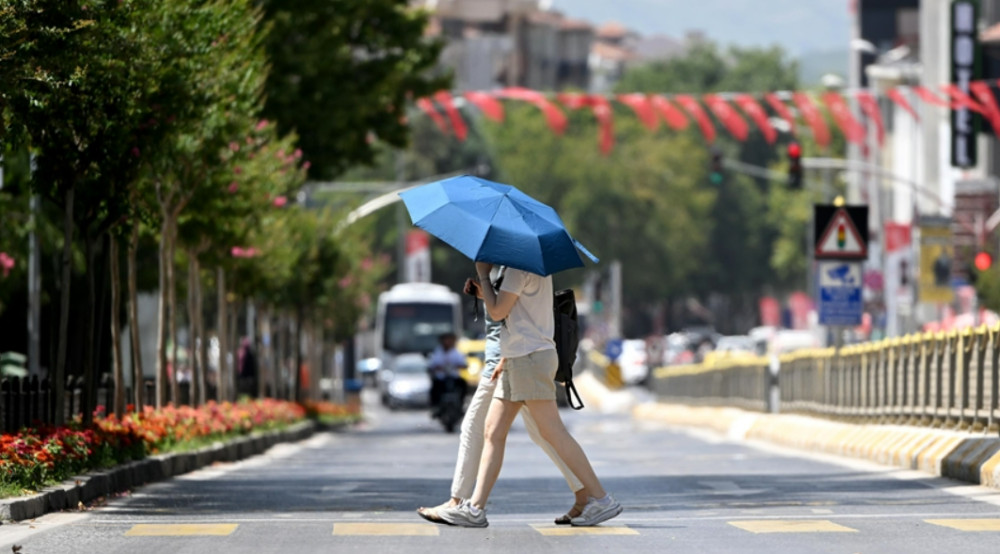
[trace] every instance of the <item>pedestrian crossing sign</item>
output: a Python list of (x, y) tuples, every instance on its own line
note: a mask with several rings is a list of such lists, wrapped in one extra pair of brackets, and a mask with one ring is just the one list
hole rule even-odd
[(815, 222), (816, 238), (814, 255), (815, 259), (866, 259), (868, 252), (867, 243), (867, 207), (844, 207), (816, 205), (815, 210)]

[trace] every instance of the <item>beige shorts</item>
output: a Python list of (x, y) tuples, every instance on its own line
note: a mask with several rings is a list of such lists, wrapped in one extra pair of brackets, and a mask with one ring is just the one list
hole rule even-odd
[(546, 349), (520, 357), (505, 359), (502, 371), (494, 394), (495, 398), (518, 402), (530, 400), (556, 400), (556, 390), (554, 380), (558, 365), (557, 352), (553, 349)]

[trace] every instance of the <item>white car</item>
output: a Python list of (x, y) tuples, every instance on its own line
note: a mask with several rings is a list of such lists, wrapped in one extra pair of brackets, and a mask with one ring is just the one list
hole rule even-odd
[(645, 341), (640, 339), (630, 339), (622, 342), (622, 349), (621, 354), (618, 359), (618, 363), (624, 383), (628, 385), (632, 385), (641, 383), (645, 381), (649, 374), (649, 368), (648, 355)]
[(429, 406), (431, 381), (428, 371), (428, 361), (422, 354), (402, 354), (394, 358), (387, 368), (382, 369), (380, 375), (380, 386), (382, 403), (393, 409), (404, 407), (422, 408)]

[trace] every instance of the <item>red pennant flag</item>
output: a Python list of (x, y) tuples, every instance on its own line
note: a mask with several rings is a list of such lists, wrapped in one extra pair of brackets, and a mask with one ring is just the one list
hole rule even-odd
[(971, 97), (960, 89), (954, 84), (945, 84), (940, 87), (949, 97), (951, 101), (951, 105), (952, 109), (968, 109), (977, 113), (983, 114), (984, 110), (982, 106), (971, 98)]
[(916, 121), (920, 121), (919, 115), (906, 98), (898, 89), (894, 88), (887, 89), (887, 97), (889, 98), (901, 108), (909, 113)]
[(823, 94), (822, 99), (829, 109), (835, 121), (844, 134), (845, 138), (849, 141), (859, 145), (864, 144), (865, 140), (866, 131), (864, 127), (854, 116), (848, 104), (840, 94), (835, 92), (827, 92)]
[(560, 135), (564, 133), (568, 123), (566, 116), (558, 107), (547, 99), (544, 94), (536, 91), (519, 87), (509, 87), (500, 91), (499, 95), (503, 98), (527, 102), (535, 106), (541, 110), (545, 116), (548, 124), (550, 128), (555, 134)]
[(731, 106), (721, 97), (715, 94), (707, 94), (702, 97), (711, 111), (718, 117), (721, 122), (734, 137), (741, 141), (745, 141), (749, 132), (749, 128), (746, 122), (735, 109)]
[(504, 111), (502, 103), (488, 93), (476, 91), (469, 91), (464, 93), (464, 97), (472, 104), (476, 106), (486, 117), (496, 122), (503, 122), (504, 118)]
[(789, 129), (791, 133), (795, 133), (796, 124), (795, 119), (792, 113), (785, 103), (774, 93), (768, 93), (764, 95), (766, 100), (772, 109), (789, 125)]
[(659, 125), (659, 120), (653, 105), (650, 99), (647, 95), (639, 93), (634, 93), (630, 94), (622, 94), (617, 96), (618, 101), (632, 109), (642, 124), (652, 131), (655, 131)]
[(679, 104), (695, 119), (705, 139), (709, 144), (713, 143), (716, 137), (716, 133), (710, 119), (699, 103), (694, 97), (687, 95), (676, 95), (674, 100)]
[(661, 95), (652, 95), (651, 102), (653, 106), (668, 125), (674, 129), (680, 131), (684, 130), (689, 126), (689, 121), (682, 111), (676, 107), (665, 97)]
[(738, 94), (734, 96), (734, 101), (751, 120), (755, 122), (762, 133), (766, 141), (771, 145), (775, 142), (777, 135), (776, 131), (769, 121), (768, 115), (752, 95), (746, 94)]
[(869, 91), (859, 90), (856, 94), (859, 104), (859, 106), (868, 119), (872, 121), (876, 128), (877, 141), (880, 147), (884, 144), (884, 139), (885, 133), (884, 124), (878, 103), (874, 96)]
[(1000, 109), (989, 84), (984, 81), (974, 81), (970, 83), (970, 90), (982, 107), (984, 118), (988, 120), (996, 133), (1000, 136)]
[(612, 108), (609, 101), (602, 95), (589, 95), (578, 93), (562, 93), (556, 97), (569, 109), (579, 109), (585, 107), (590, 107), (599, 125), (599, 133), (600, 149), (603, 155), (609, 154), (613, 148), (614, 141)]
[(813, 103), (811, 99), (806, 93), (796, 91), (793, 95), (793, 100), (800, 111), (803, 117), (812, 130), (817, 144), (823, 148), (829, 147), (830, 139), (830, 134), (829, 129), (822, 115), (819, 110)]
[(442, 133), (449, 134), (449, 129), (447, 124), (444, 119), (429, 99), (425, 97), (416, 100), (416, 106), (429, 116)]
[(441, 90), (434, 94), (435, 101), (444, 108), (456, 137), (460, 141), (464, 141), (467, 137), (468, 129), (461, 115), (455, 106), (450, 92), (446, 90)]
[(929, 104), (941, 107), (950, 108), (951, 104), (947, 101), (935, 95), (925, 87), (921, 86), (914, 86), (912, 89), (920, 99)]

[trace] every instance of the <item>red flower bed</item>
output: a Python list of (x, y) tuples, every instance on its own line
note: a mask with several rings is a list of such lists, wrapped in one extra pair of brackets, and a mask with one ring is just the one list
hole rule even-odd
[(25, 490), (37, 490), (45, 485), (63, 480), (91, 469), (107, 467), (141, 458), (148, 454), (196, 447), (215, 441), (256, 431), (280, 428), (304, 419), (307, 411), (298, 404), (270, 399), (262, 399), (228, 403), (211, 402), (199, 408), (173, 406), (157, 410), (148, 407), (139, 413), (131, 413), (120, 418), (98, 414), (93, 425), (86, 426), (78, 419), (63, 427), (42, 427), (25, 429), (18, 433), (0, 435), (0, 486), (7, 495)]

